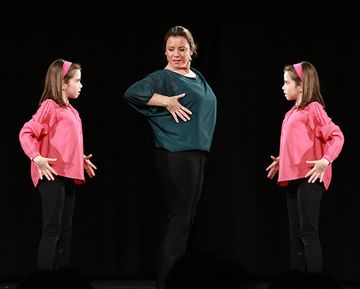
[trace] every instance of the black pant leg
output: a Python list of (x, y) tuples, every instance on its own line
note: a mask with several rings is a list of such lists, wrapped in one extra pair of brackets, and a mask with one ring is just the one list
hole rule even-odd
[[(62, 253), (66, 261), (64, 259), (59, 263), (68, 264), (69, 253), (67, 249), (71, 236), (72, 217), (74, 205), (74, 197), (73, 186), (70, 185), (71, 191), (66, 190), (70, 188), (68, 184), (73, 180), (57, 176), (53, 181), (44, 180), (40, 181), (38, 187), (41, 197), (42, 219), (42, 229), (38, 252), (38, 270), (51, 270), (55, 269), (55, 261), (58, 250), (59, 239), (60, 241), (61, 239)], [(64, 267), (69, 265), (60, 265)], [(65, 229), (63, 231), (63, 224)]]
[(155, 163), (161, 182), (165, 213), (164, 234), (160, 250), (158, 274), (158, 282), (161, 283), (165, 280), (172, 266), (179, 256), (185, 253), (186, 248), (192, 223), (196, 214), (196, 210), (200, 197), (202, 188), (205, 158), (205, 153), (200, 151), (192, 151), (172, 153), (165, 150), (160, 149), (155, 151)]

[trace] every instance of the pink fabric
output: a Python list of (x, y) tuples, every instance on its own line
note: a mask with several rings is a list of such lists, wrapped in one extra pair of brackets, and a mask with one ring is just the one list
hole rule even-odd
[[(37, 111), (28, 122), (26, 122), (20, 131), (19, 136), (20, 143), (26, 155), (32, 160), (39, 155), (49, 158), (56, 158), (56, 162), (50, 162), (51, 166), (54, 168), (58, 175), (74, 179), (76, 184), (81, 184), (85, 182), (84, 173), (84, 156), (83, 143), (82, 124), (78, 112), (70, 104), (65, 108), (60, 107), (55, 101), (48, 99), (43, 102)], [(35, 188), (39, 180), (39, 174), (36, 165), (31, 161), (31, 177)]]
[(302, 76), (303, 74), (302, 67), (301, 63), (296, 63), (298, 64), (294, 64), (293, 66), (297, 74), (302, 81)]
[(64, 62), (62, 70), (62, 77), (64, 78), (65, 76), (68, 72), (72, 64), (72, 62), (64, 61)]
[(286, 186), (289, 180), (293, 180), (305, 177), (306, 173), (313, 167), (305, 162), (307, 161), (318, 160), (325, 157), (330, 163), (325, 172), (323, 181), (327, 191), (331, 181), (332, 171), (332, 167), (331, 163), (337, 158), (342, 149), (344, 138), (343, 134), (338, 126), (333, 123), (319, 102), (312, 102), (305, 108), (301, 110), (295, 106), (286, 113), (282, 125), (280, 143), (280, 150), (278, 182), (279, 186)]

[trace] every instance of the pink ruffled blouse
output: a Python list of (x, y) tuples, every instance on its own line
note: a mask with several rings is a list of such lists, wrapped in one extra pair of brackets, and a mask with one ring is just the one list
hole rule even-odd
[(287, 185), (288, 181), (306, 177), (306, 173), (313, 167), (305, 162), (324, 158), (331, 162), (325, 171), (323, 181), (326, 190), (328, 189), (331, 181), (332, 173), (332, 167), (331, 163), (337, 158), (342, 149), (344, 142), (344, 135), (338, 126), (334, 124), (325, 111), (321, 104), (317, 102), (312, 102), (303, 109), (300, 109), (296, 106), (292, 107), (285, 115), (282, 125), (281, 131), (280, 146), (278, 179), (278, 183), (281, 187)]
[[(32, 160), (39, 155), (48, 158), (56, 158), (57, 160), (49, 164), (54, 168), (58, 175), (74, 179), (75, 183), (80, 184), (84, 183), (84, 155), (83, 142), (82, 123), (78, 111), (69, 104), (64, 108), (60, 107), (55, 101), (47, 98), (41, 105), (29, 121), (25, 123), (20, 131), (19, 136), (20, 143), (26, 155)], [(31, 176), (34, 186), (37, 186), (39, 179), (38, 169), (33, 161), (31, 163)]]

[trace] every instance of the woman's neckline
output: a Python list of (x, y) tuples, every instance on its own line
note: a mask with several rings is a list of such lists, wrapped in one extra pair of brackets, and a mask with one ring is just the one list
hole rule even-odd
[(180, 73), (176, 71), (166, 68), (163, 69), (169, 71), (170, 71), (177, 74), (188, 78), (195, 79), (196, 79), (197, 76), (190, 68), (189, 73), (185, 74)]

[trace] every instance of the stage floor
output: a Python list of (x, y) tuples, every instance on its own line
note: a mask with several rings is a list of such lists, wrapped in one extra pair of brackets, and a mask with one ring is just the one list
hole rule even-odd
[[(91, 283), (94, 289), (156, 289), (155, 282), (151, 280), (126, 280), (128, 281), (120, 280), (110, 280), (106, 281), (102, 280), (103, 281), (92, 281)], [(251, 282), (246, 284), (243, 289), (266, 289), (270, 283), (267, 282)], [(17, 283), (10, 282), (8, 283), (0, 283), (0, 289), (16, 289)], [(360, 289), (360, 284), (359, 286), (347, 285), (343, 285), (340, 289)]]

